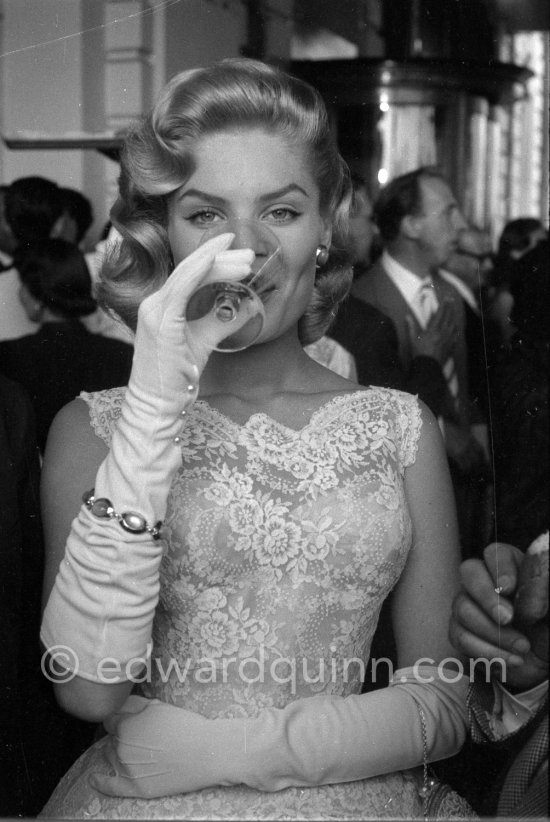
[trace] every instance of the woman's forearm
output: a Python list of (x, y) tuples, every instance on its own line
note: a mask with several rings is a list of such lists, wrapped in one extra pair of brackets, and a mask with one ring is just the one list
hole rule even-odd
[(190, 340), (183, 317), (188, 296), (215, 265), (236, 279), (250, 273), (251, 250), (226, 251), (233, 235), (222, 235), (205, 244), (180, 263), (161, 289), (147, 297), (140, 305), (130, 380), (108, 454), (97, 470), (94, 490), (90, 489), (72, 525), (61, 565), (44, 612), (41, 639), (47, 650), (64, 645), (74, 659), (64, 666), (82, 678), (105, 685), (128, 680), (133, 672), (128, 668), (133, 659), (146, 657), (150, 652), (151, 628), (159, 593), (159, 567), (163, 552), (159, 521), (164, 518), (170, 486), (181, 461), (178, 435), (185, 422), (185, 415), (198, 394), (198, 381), (211, 349), (211, 341), (202, 345)]
[(465, 739), (467, 726), (466, 696), (468, 685), (467, 677), (450, 672), (443, 674), (437, 667), (420, 667), (397, 670), (390, 686), (373, 692), (345, 697), (320, 695), (294, 701), (282, 709), (266, 708), (257, 717), (233, 719), (209, 719), (187, 710), (155, 701), (133, 702), (106, 724), (117, 763), (117, 777), (98, 777), (96, 783), (99, 789), (114, 795), (161, 796), (223, 785), (245, 784), (255, 789), (270, 792), (290, 787), (314, 786), (353, 781), (419, 766), (424, 762), (450, 757), (460, 749)]

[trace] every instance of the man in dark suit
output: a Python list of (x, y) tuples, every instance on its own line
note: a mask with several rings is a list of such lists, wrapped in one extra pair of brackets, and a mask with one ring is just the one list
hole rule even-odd
[[(357, 379), (360, 384), (395, 388), (417, 394), (430, 408), (437, 417), (440, 413), (446, 390), (446, 383), (441, 367), (447, 358), (451, 331), (452, 316), (446, 307), (433, 318), (425, 329), (410, 327), (411, 341), (411, 359), (405, 368), (399, 357), (399, 342), (395, 326), (391, 318), (359, 296), (353, 286), (351, 292), (341, 305), (328, 334), (346, 348), (354, 357), (357, 369)], [(352, 174), (353, 198), (350, 219), (351, 250), (354, 266), (354, 279), (359, 280), (367, 270), (378, 250), (377, 231), (372, 219), (372, 206), (365, 182), (358, 174)]]
[(483, 448), (486, 460), (478, 462), (477, 471), (470, 472), (470, 481), (466, 487), (469, 530), (463, 537), (463, 543), (468, 555), (478, 555), (482, 548), (491, 539), (494, 523), (494, 476), (497, 466), (491, 466), (492, 459), (490, 443), (495, 445), (489, 425), (492, 417), (489, 387), (495, 365), (494, 342), (495, 336), (488, 313), (487, 281), (492, 268), (492, 248), (489, 234), (469, 226), (460, 232), (457, 249), (440, 272), (441, 276), (456, 290), (462, 301), (465, 313), (465, 339), (467, 355), (470, 430)]
[[(374, 216), (385, 247), (382, 255), (371, 268), (354, 282), (351, 294), (373, 306), (392, 320), (397, 334), (399, 358), (402, 368), (409, 371), (415, 354), (414, 337), (420, 338), (433, 320), (447, 311), (451, 318), (446, 327), (449, 332), (443, 365), (446, 387), (439, 414), (454, 482), (461, 533), (467, 533), (469, 513), (467, 501), (469, 494), (469, 478), (485, 460), (483, 450), (470, 431), (467, 353), (465, 339), (465, 311), (463, 301), (457, 291), (438, 273), (457, 248), (459, 232), (467, 226), (448, 184), (438, 171), (430, 168), (421, 168), (392, 180), (382, 191), (374, 205)], [(465, 546), (466, 556), (470, 548)]]
[[(354, 265), (354, 282), (350, 293), (340, 306), (336, 318), (327, 332), (354, 356), (358, 382), (364, 386), (373, 385), (407, 391), (420, 397), (436, 416), (440, 415), (447, 396), (447, 383), (442, 369), (451, 351), (456, 331), (450, 307), (446, 305), (422, 328), (410, 317), (406, 320), (408, 337), (410, 344), (410, 355), (406, 360), (400, 356), (400, 342), (395, 321), (389, 313), (365, 300), (362, 293), (362, 284), (369, 276), (369, 268), (372, 258), (381, 252), (377, 228), (373, 221), (373, 207), (364, 181), (358, 174), (352, 174), (353, 196), (350, 220), (351, 253)], [(385, 657), (397, 662), (395, 643), (391, 621), (391, 597), (384, 603), (371, 649), (371, 660)], [(366, 690), (385, 686), (389, 680), (374, 669), (368, 671), (364, 686)]]

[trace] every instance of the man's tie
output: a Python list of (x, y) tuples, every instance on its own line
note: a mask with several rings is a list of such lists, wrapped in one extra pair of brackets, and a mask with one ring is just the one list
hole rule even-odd
[(418, 293), (418, 304), (420, 317), (423, 328), (427, 327), (431, 318), (437, 311), (439, 306), (437, 298), (431, 278), (427, 278), (423, 280)]
[[(426, 329), (432, 317), (438, 310), (439, 304), (431, 278), (425, 278), (422, 282), (418, 292), (417, 303), (421, 324)], [(456, 405), (459, 387), (454, 360), (453, 358), (448, 358), (443, 366), (443, 373), (447, 382), (448, 389)]]

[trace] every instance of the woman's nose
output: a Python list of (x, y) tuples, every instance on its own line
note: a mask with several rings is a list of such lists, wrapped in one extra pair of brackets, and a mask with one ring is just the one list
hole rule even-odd
[(228, 230), (235, 234), (235, 238), (232, 244), (232, 248), (251, 248), (255, 253), (256, 257), (262, 256), (266, 256), (270, 253), (269, 242), (266, 237), (266, 229), (256, 222), (250, 221), (235, 220), (230, 223)]

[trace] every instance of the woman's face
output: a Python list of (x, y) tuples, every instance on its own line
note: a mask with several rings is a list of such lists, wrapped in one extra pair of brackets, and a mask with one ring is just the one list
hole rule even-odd
[(242, 230), (242, 221), (262, 223), (270, 229), (279, 242), (285, 269), (265, 298), (266, 320), (259, 342), (274, 338), (297, 323), (310, 301), (314, 282), (317, 246), (330, 244), (330, 224), (320, 215), (318, 187), (310, 171), (302, 149), (291, 148), (281, 136), (267, 133), (262, 128), (214, 133), (201, 139), (194, 153), (196, 167), (189, 180), (170, 197), (168, 212), (168, 234), (174, 260), (176, 264), (197, 248), (207, 230), (213, 227), (236, 233), (235, 247), (251, 247), (250, 232)]

